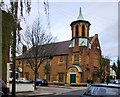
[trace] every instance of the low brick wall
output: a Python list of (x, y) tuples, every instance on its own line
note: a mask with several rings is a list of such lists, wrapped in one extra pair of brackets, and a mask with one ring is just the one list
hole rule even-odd
[(75, 86), (78, 87), (76, 86), (86, 87), (87, 85), (87, 83), (73, 83), (69, 84), (61, 82), (52, 82), (47, 84), (51, 85), (55, 85), (64, 86)]
[(52, 85), (59, 85), (64, 86), (66, 84), (62, 82), (50, 82), (47, 84)]
[(70, 86), (79, 86), (86, 87), (87, 85), (87, 83), (71, 83)]

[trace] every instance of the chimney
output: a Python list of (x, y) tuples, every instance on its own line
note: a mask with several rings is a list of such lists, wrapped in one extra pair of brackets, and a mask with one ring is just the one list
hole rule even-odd
[(23, 54), (27, 51), (27, 47), (24, 45), (23, 44), (22, 53)]

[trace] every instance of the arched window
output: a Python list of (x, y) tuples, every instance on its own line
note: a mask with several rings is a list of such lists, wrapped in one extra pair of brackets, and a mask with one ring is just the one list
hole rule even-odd
[(85, 34), (85, 27), (86, 26), (82, 25), (82, 35), (84, 38)]
[(79, 29), (78, 25), (76, 25), (76, 37), (78, 37)]

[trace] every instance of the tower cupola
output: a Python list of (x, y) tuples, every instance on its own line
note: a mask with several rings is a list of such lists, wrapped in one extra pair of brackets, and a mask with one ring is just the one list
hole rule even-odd
[(72, 47), (77, 47), (78, 48), (82, 46), (90, 47), (89, 36), (89, 34), (90, 24), (91, 26), (90, 22), (85, 20), (82, 14), (82, 11), (80, 7), (78, 18), (77, 16), (77, 19), (70, 24), (72, 32), (72, 36), (71, 43), (69, 47), (71, 48)]
[(77, 16), (77, 19), (70, 24), (72, 32), (72, 38), (81, 37), (89, 37), (89, 31), (90, 25), (91, 25), (89, 21), (86, 21), (83, 17), (82, 12), (80, 7), (78, 18)]

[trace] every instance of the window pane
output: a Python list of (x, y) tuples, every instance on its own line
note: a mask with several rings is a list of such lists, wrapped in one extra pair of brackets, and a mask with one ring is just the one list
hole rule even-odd
[(63, 57), (61, 55), (60, 60), (60, 62), (63, 62)]
[(63, 82), (64, 80), (64, 73), (59, 73), (59, 82)]
[(46, 76), (46, 80), (49, 81), (50, 81), (50, 73), (47, 73)]
[(85, 27), (86, 26), (82, 25), (82, 35), (84, 38), (85, 34)]
[(76, 37), (78, 37), (79, 29), (77, 24), (76, 27)]
[(75, 54), (74, 55), (74, 61), (79, 61), (79, 54), (77, 53)]

